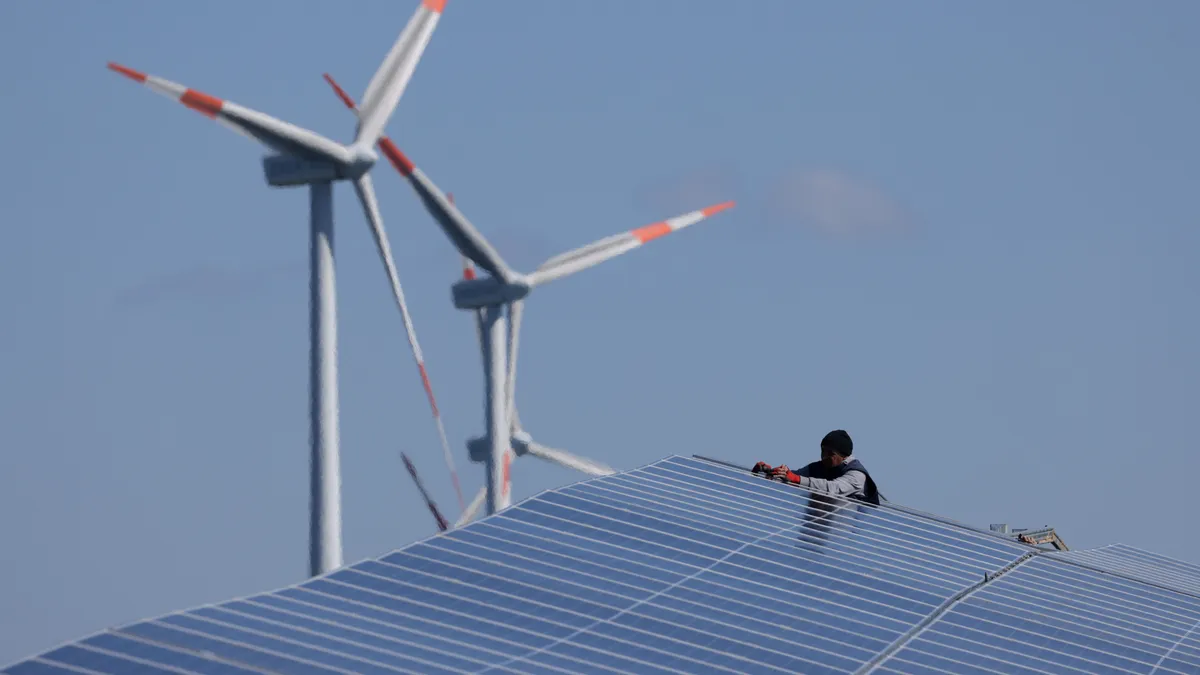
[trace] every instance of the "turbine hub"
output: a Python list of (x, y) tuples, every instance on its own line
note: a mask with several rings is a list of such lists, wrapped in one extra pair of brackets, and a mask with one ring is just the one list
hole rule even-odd
[(356, 179), (367, 173), (374, 165), (378, 160), (378, 154), (370, 147), (356, 145), (349, 148), (350, 156), (345, 166), (344, 170), (348, 178), (352, 179)]

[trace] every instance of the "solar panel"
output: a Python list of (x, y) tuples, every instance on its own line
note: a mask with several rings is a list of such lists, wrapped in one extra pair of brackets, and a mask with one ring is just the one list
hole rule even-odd
[(305, 673), (715, 673), (965, 673), (1200, 672), (1199, 604), (1195, 597), (1076, 564), (1001, 536), (890, 508), (825, 497), (701, 459), (673, 456), (638, 469), (545, 492), (493, 516), (291, 587), (115, 628), (16, 664), (3, 671), (15, 675), (71, 673)]
[(1093, 568), (1125, 575), (1149, 583), (1200, 596), (1200, 566), (1122, 544), (1113, 544), (1094, 549), (1058, 552), (1052, 557), (1085, 564)]

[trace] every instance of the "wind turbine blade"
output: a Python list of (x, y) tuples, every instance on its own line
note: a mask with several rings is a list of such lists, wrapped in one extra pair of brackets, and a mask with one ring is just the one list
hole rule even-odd
[(406, 333), (434, 418), (442, 446), (445, 460), (448, 466), (461, 509), (465, 508), (462, 492), (452, 454), (427, 372), (423, 356), (390, 249), (390, 245), (383, 224), (369, 172), (354, 181), (355, 187), (374, 237), (382, 261), (388, 276), (396, 303), (400, 310)]
[(425, 501), (427, 506), (435, 518), (439, 528), (443, 532), (447, 530), (449, 526), (447, 520), (445, 519), (425, 488), (417, 473), (414, 465), (405, 453), (401, 452), (402, 459), (409, 473)]
[(349, 150), (344, 146), (313, 132), (283, 121), (266, 114), (204, 93), (165, 79), (137, 71), (116, 63), (109, 62), (109, 69), (125, 76), (168, 98), (175, 100), (239, 133), (281, 153), (312, 159), (344, 163), (350, 160)]
[[(458, 210), (453, 201), (447, 198), (395, 145), (387, 136), (379, 137), (378, 147), (398, 172), (407, 179), (425, 206), (461, 254), (497, 278), (507, 282), (515, 276), (508, 266), (482, 235)], [(354, 102), (329, 74), (325, 74), (325, 78), (339, 97), (353, 112), (360, 113)]]
[(607, 476), (616, 473), (613, 469), (599, 462), (578, 456), (564, 450), (547, 447), (534, 441), (530, 440), (525, 442), (526, 450), (529, 454), (565, 467), (595, 476)]
[(734, 202), (728, 201), (619, 234), (608, 237), (549, 259), (530, 275), (529, 280), (535, 286), (576, 273), (634, 249), (650, 241), (692, 225), (711, 216), (734, 206)]
[(416, 10), (370, 81), (362, 99), (363, 103), (355, 143), (369, 147), (375, 144), (390, 118), (430, 40), (446, 4), (446, 0), (424, 0)]
[(480, 488), (475, 497), (464, 511), (454, 525), (455, 528), (461, 527), (472, 520), (482, 507), (486, 498), (486, 485)]

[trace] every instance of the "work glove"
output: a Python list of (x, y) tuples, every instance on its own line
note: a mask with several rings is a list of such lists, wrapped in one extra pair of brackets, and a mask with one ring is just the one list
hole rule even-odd
[(791, 471), (786, 465), (781, 465), (771, 470), (771, 478), (784, 482), (796, 484), (800, 484), (800, 476)]

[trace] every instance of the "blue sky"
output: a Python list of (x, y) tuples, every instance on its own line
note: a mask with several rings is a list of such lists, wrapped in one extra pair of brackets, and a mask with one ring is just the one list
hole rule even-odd
[[(523, 423), (541, 440), (628, 469), (674, 453), (798, 465), (815, 457), (823, 433), (844, 427), (890, 499), (976, 524), (1054, 525), (1073, 548), (1122, 542), (1200, 563), (1200, 544), (1191, 533), (1191, 476), (1199, 469), (1190, 414), (1200, 397), (1200, 323), (1196, 319), (1200, 94), (1192, 84), (1200, 49), (1192, 37), (1200, 9), (1195, 3), (1062, 2), (1047, 4), (754, 2), (691, 0), (497, 3), (453, 0), (387, 131), (519, 268), (617, 231), (732, 198), (739, 207), (678, 235), (536, 292), (527, 305), (517, 390)], [(416, 2), (298, 3), (267, 0), (250, 3), (0, 3), (0, 72), (9, 95), (0, 136), (7, 245), (1, 247), (0, 420), (8, 444), (0, 460), (0, 663), (107, 626), (295, 582), (307, 573), (307, 195), (265, 187), (255, 144), (104, 69), (112, 59), (348, 141), (354, 122), (320, 77), (329, 70), (357, 97)], [(398, 457), (408, 451), (448, 516), (458, 511), (401, 323), (352, 189), (335, 191), (346, 560), (376, 555), (436, 531)], [(483, 428), (481, 367), (470, 320), (449, 304), (458, 256), (390, 166), (374, 171), (384, 217), (467, 493), (484, 479), (463, 445)], [(513, 468), (517, 500), (580, 475), (526, 458)]]

